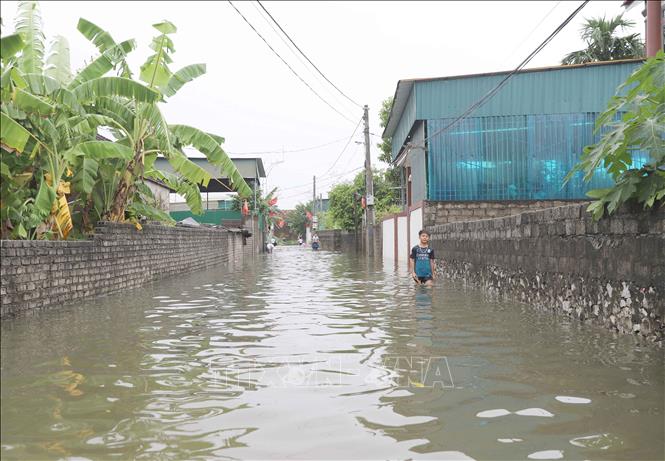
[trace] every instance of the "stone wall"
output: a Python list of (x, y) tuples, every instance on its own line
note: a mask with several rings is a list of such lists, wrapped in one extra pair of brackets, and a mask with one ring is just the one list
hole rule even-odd
[(255, 253), (250, 238), (244, 246), (242, 234), (224, 230), (207, 228), (169, 227), (158, 224), (144, 225), (140, 231), (130, 224), (100, 223), (93, 239), (84, 241), (26, 241), (0, 240), (0, 255), (2, 262), (0, 270), (0, 313), (2, 317), (14, 315), (22, 311), (38, 308), (56, 307), (69, 302), (139, 287), (148, 282), (186, 272), (198, 270), (237, 259)]
[(533, 305), (607, 327), (622, 333), (636, 333), (651, 340), (662, 341), (665, 335), (665, 206), (651, 212), (625, 207), (611, 217), (594, 222), (586, 211), (586, 204), (574, 204), (500, 218), (436, 225), (432, 226), (432, 245), (439, 259), (437, 269), (445, 275)]
[[(365, 239), (365, 235), (363, 231), (359, 229), (357, 236), (353, 231), (347, 231), (337, 229), (333, 230), (324, 230), (318, 232), (321, 244), (321, 249), (324, 250), (350, 252), (360, 252), (364, 253)], [(382, 227), (380, 223), (374, 226), (374, 254), (381, 258), (382, 252)]]
[(448, 201), (444, 202), (436, 201), (423, 201), (423, 227), (428, 228), (435, 225), (466, 221), (473, 221), (515, 215), (523, 212), (562, 206), (578, 203), (588, 203), (588, 201), (577, 201), (550, 200), (546, 201)]
[[(356, 234), (352, 231), (347, 231), (336, 229), (332, 230), (323, 230), (318, 232), (321, 248), (322, 250), (335, 251), (354, 252), (361, 251), (363, 243), (356, 238)], [(361, 241), (364, 236), (359, 229), (358, 235)]]

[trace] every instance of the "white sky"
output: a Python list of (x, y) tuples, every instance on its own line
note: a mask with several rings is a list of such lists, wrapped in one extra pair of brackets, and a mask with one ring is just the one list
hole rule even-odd
[[(207, 74), (188, 84), (162, 108), (169, 123), (188, 124), (226, 137), (225, 149), (231, 156), (243, 152), (295, 150), (337, 141), (314, 150), (261, 155), (268, 175), (267, 188), (278, 187), (279, 207), (286, 210), (312, 198), (312, 176), (317, 174), (317, 193), (325, 197), (332, 186), (355, 175), (364, 164), (364, 147), (353, 141), (363, 141), (362, 124), (345, 152), (340, 155), (363, 111), (352, 105), (290, 51), (260, 13), (257, 2), (233, 2), (271, 45), (311, 87), (354, 122), (347, 121), (316, 97), (269, 49), (227, 2), (45, 2), (40, 3), (46, 40), (63, 34), (70, 42), (73, 69), (80, 69), (97, 51), (75, 28), (80, 16), (109, 31), (116, 41), (136, 38), (139, 47), (130, 55), (129, 62), (135, 75), (150, 52), (148, 45), (157, 32), (150, 25), (167, 19), (179, 28), (173, 38), (176, 50), (172, 71), (196, 62), (207, 63)], [(380, 136), (378, 113), (382, 100), (394, 94), (398, 79), (443, 76), (509, 70), (515, 67), (581, 3), (576, 1), (486, 2), (381, 2), (266, 2), (262, 3), (295, 42), (336, 86), (359, 103), (370, 106), (370, 131)], [(527, 67), (557, 65), (565, 53), (585, 47), (578, 32), (585, 17), (614, 16), (624, 11), (620, 0), (591, 2)], [(12, 32), (17, 2), (2, 1), (3, 35)], [(645, 33), (641, 5), (627, 11), (625, 17), (637, 22), (631, 32)], [(373, 164), (377, 164), (379, 137), (370, 137)]]

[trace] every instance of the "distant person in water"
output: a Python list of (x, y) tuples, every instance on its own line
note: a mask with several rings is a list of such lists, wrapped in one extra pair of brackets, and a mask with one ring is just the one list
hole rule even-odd
[(303, 245), (303, 240), (301, 235), (298, 235), (298, 245), (301, 246)]
[(424, 230), (419, 230), (419, 244), (412, 248), (409, 260), (409, 270), (412, 277), (417, 284), (423, 284), (427, 286), (432, 286), (435, 274), (435, 261), (434, 250), (429, 247), (429, 240), (430, 236), (428, 232)]
[(314, 250), (318, 250), (320, 246), (318, 234), (313, 234), (312, 237), (312, 249)]

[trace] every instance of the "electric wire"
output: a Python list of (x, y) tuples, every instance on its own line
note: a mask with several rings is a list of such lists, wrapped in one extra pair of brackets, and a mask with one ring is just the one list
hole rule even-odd
[[(354, 169), (333, 175), (319, 178), (319, 183), (327, 182), (333, 179), (336, 179), (347, 174), (364, 168), (364, 166), (362, 166)], [(284, 188), (280, 188), (281, 191), (297, 189), (302, 188), (307, 188), (312, 186), (312, 182), (307, 182), (309, 183), (305, 183), (298, 185), (291, 186)]]
[(326, 100), (317, 92), (298, 74), (266, 40), (248, 20), (236, 7), (231, 0), (227, 0), (228, 2), (233, 8), (251, 28), (263, 41), (268, 47), (289, 69), (293, 74), (323, 102), (328, 106), (334, 111), (344, 118), (350, 122), (354, 123), (354, 120), (348, 117), (341, 112), (333, 106)]
[(551, 14), (563, 1), (558, 1), (545, 15), (529, 33), (517, 46), (513, 51), (506, 59), (506, 61), (510, 60), (520, 48), (531, 36), (538, 28)]
[(451, 128), (463, 119), (480, 107), (490, 99), (507, 83), (509, 79), (519, 71), (539, 53), (566, 25), (588, 4), (590, 0), (585, 0), (533, 51), (513, 70), (505, 77), (492, 89), (484, 96), (469, 107), (469, 108), (447, 125), (434, 133), (428, 136), (423, 141), (423, 145), (418, 147), (424, 147), (424, 143), (441, 134)]
[[(335, 181), (339, 181), (338, 177), (340, 177), (348, 174), (354, 172), (364, 169), (364, 166), (361, 166), (354, 169), (345, 172), (335, 177), (331, 177), (321, 182), (317, 182), (317, 186), (331, 185)], [(300, 192), (289, 195), (280, 197), (281, 200), (302, 196), (305, 194), (309, 194), (311, 192), (307, 189)], [(307, 184), (308, 187), (311, 188), (313, 184)], [(286, 189), (278, 189), (278, 193)]]
[(356, 134), (361, 122), (364, 121), (362, 117), (358, 122), (351, 135), (348, 139), (347, 142), (335, 160), (327, 170), (321, 175), (320, 176), (322, 177), (332, 170), (344, 153)]
[(322, 144), (314, 146), (304, 148), (285, 150), (253, 151), (255, 152), (227, 152), (231, 155), (259, 155), (270, 154), (291, 153), (302, 152), (306, 151), (313, 150), (331, 145), (347, 139), (346, 135), (345, 137), (341, 138)]
[(269, 19), (265, 9), (260, 9), (257, 5), (258, 2), (252, 2), (251, 4), (261, 17), (268, 25), (274, 33), (291, 53), (309, 73), (314, 78), (317, 83), (321, 84), (323, 89), (326, 90), (327, 96), (330, 96), (333, 102), (344, 107), (343, 100), (341, 105), (337, 93), (334, 93), (318, 75), (311, 68), (298, 52), (294, 48), (284, 37), (284, 34), (279, 32), (275, 26), (277, 23), (273, 20)]
[(361, 109), (363, 107), (358, 103), (352, 99), (343, 92), (322, 73), (319, 69), (307, 56), (295, 43), (288, 34), (268, 11), (259, 0), (256, 1), (261, 7), (268, 15), (271, 19), (293, 45), (312, 66), (316, 69), (319, 74), (343, 96), (352, 103)]

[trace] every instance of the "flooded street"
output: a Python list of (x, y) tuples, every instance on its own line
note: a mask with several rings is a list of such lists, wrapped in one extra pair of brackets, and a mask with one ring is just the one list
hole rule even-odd
[(203, 272), (175, 277), (133, 291), (2, 322), (2, 458), (6, 460), (75, 459), (467, 459), (587, 459), (662, 460), (664, 456), (664, 373), (663, 348), (637, 344), (631, 336), (616, 337), (606, 330), (578, 324), (515, 302), (488, 299), (482, 292), (440, 279), (432, 290), (414, 286), (407, 274), (357, 256), (291, 247), (278, 247), (273, 254)]

